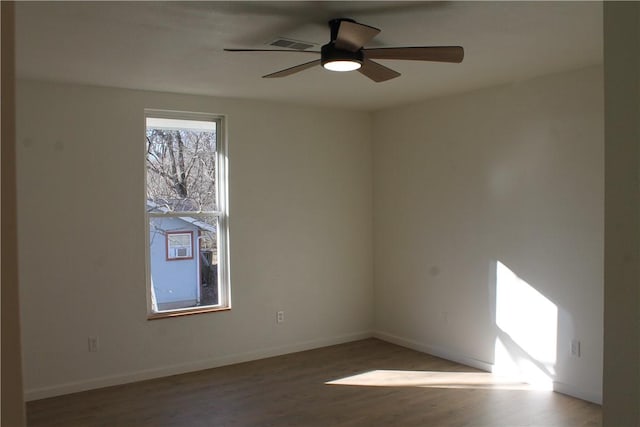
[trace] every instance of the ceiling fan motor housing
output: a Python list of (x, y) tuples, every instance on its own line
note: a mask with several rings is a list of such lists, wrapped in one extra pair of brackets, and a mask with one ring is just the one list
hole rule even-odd
[(364, 57), (362, 49), (355, 52), (351, 52), (346, 50), (336, 48), (333, 41), (327, 44), (326, 44), (321, 47), (321, 62), (323, 66), (329, 62), (342, 61), (346, 61), (357, 62), (361, 64), (363, 63)]

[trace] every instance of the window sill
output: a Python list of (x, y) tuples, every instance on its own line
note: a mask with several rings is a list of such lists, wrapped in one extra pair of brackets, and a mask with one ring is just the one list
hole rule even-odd
[(147, 320), (153, 320), (169, 318), (187, 316), (191, 315), (226, 311), (230, 311), (232, 307), (197, 307), (193, 308), (187, 309), (168, 311), (164, 312), (156, 312), (148, 314)]

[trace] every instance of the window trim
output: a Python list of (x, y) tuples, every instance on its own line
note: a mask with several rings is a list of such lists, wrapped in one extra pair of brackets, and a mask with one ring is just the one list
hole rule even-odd
[[(166, 310), (154, 310), (153, 304), (150, 250), (149, 239), (150, 230), (149, 219), (153, 215), (149, 213), (146, 205), (147, 197), (147, 164), (145, 144), (141, 144), (144, 176), (142, 189), (143, 193), (142, 202), (145, 221), (145, 283), (147, 299), (147, 320), (151, 320), (214, 312), (227, 311), (231, 310), (230, 262), (229, 257), (228, 184), (228, 143), (226, 127), (227, 115), (154, 109), (144, 109), (143, 136), (146, 137), (146, 124), (147, 118), (160, 118), (186, 120), (209, 121), (216, 122), (216, 172), (217, 210), (212, 212), (202, 212), (198, 214), (213, 215), (217, 217), (218, 223), (217, 233), (218, 279), (218, 305), (203, 306)], [(181, 216), (177, 213), (173, 212), (165, 216)], [(194, 255), (194, 250), (192, 246), (192, 259)], [(183, 260), (188, 258), (179, 258), (174, 260)], [(192, 245), (194, 244), (194, 240), (192, 235)]]

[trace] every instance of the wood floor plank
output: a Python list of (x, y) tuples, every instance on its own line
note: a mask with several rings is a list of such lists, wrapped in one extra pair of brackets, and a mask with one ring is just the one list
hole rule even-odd
[(374, 339), (368, 339), (345, 344), (197, 372), (35, 401), (27, 403), (27, 418), (29, 427), (54, 426), (155, 426), (211, 426), (232, 427), (333, 426), (340, 427), (363, 426), (476, 426), (497, 427), (531, 426), (584, 427), (601, 426), (601, 406), (556, 393), (530, 389), (517, 383), (507, 384), (475, 369)]

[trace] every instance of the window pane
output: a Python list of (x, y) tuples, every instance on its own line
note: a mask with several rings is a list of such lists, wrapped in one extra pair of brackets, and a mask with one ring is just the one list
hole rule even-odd
[(217, 210), (216, 154), (217, 146), (217, 131), (216, 122), (147, 118), (146, 140), (147, 146), (146, 162), (147, 168), (147, 200), (151, 203), (150, 212), (192, 212)]
[(218, 221), (215, 216), (197, 215), (188, 216), (149, 216), (149, 225), (150, 263), (152, 304), (153, 312), (205, 306), (218, 305), (220, 301), (219, 294), (218, 249)]

